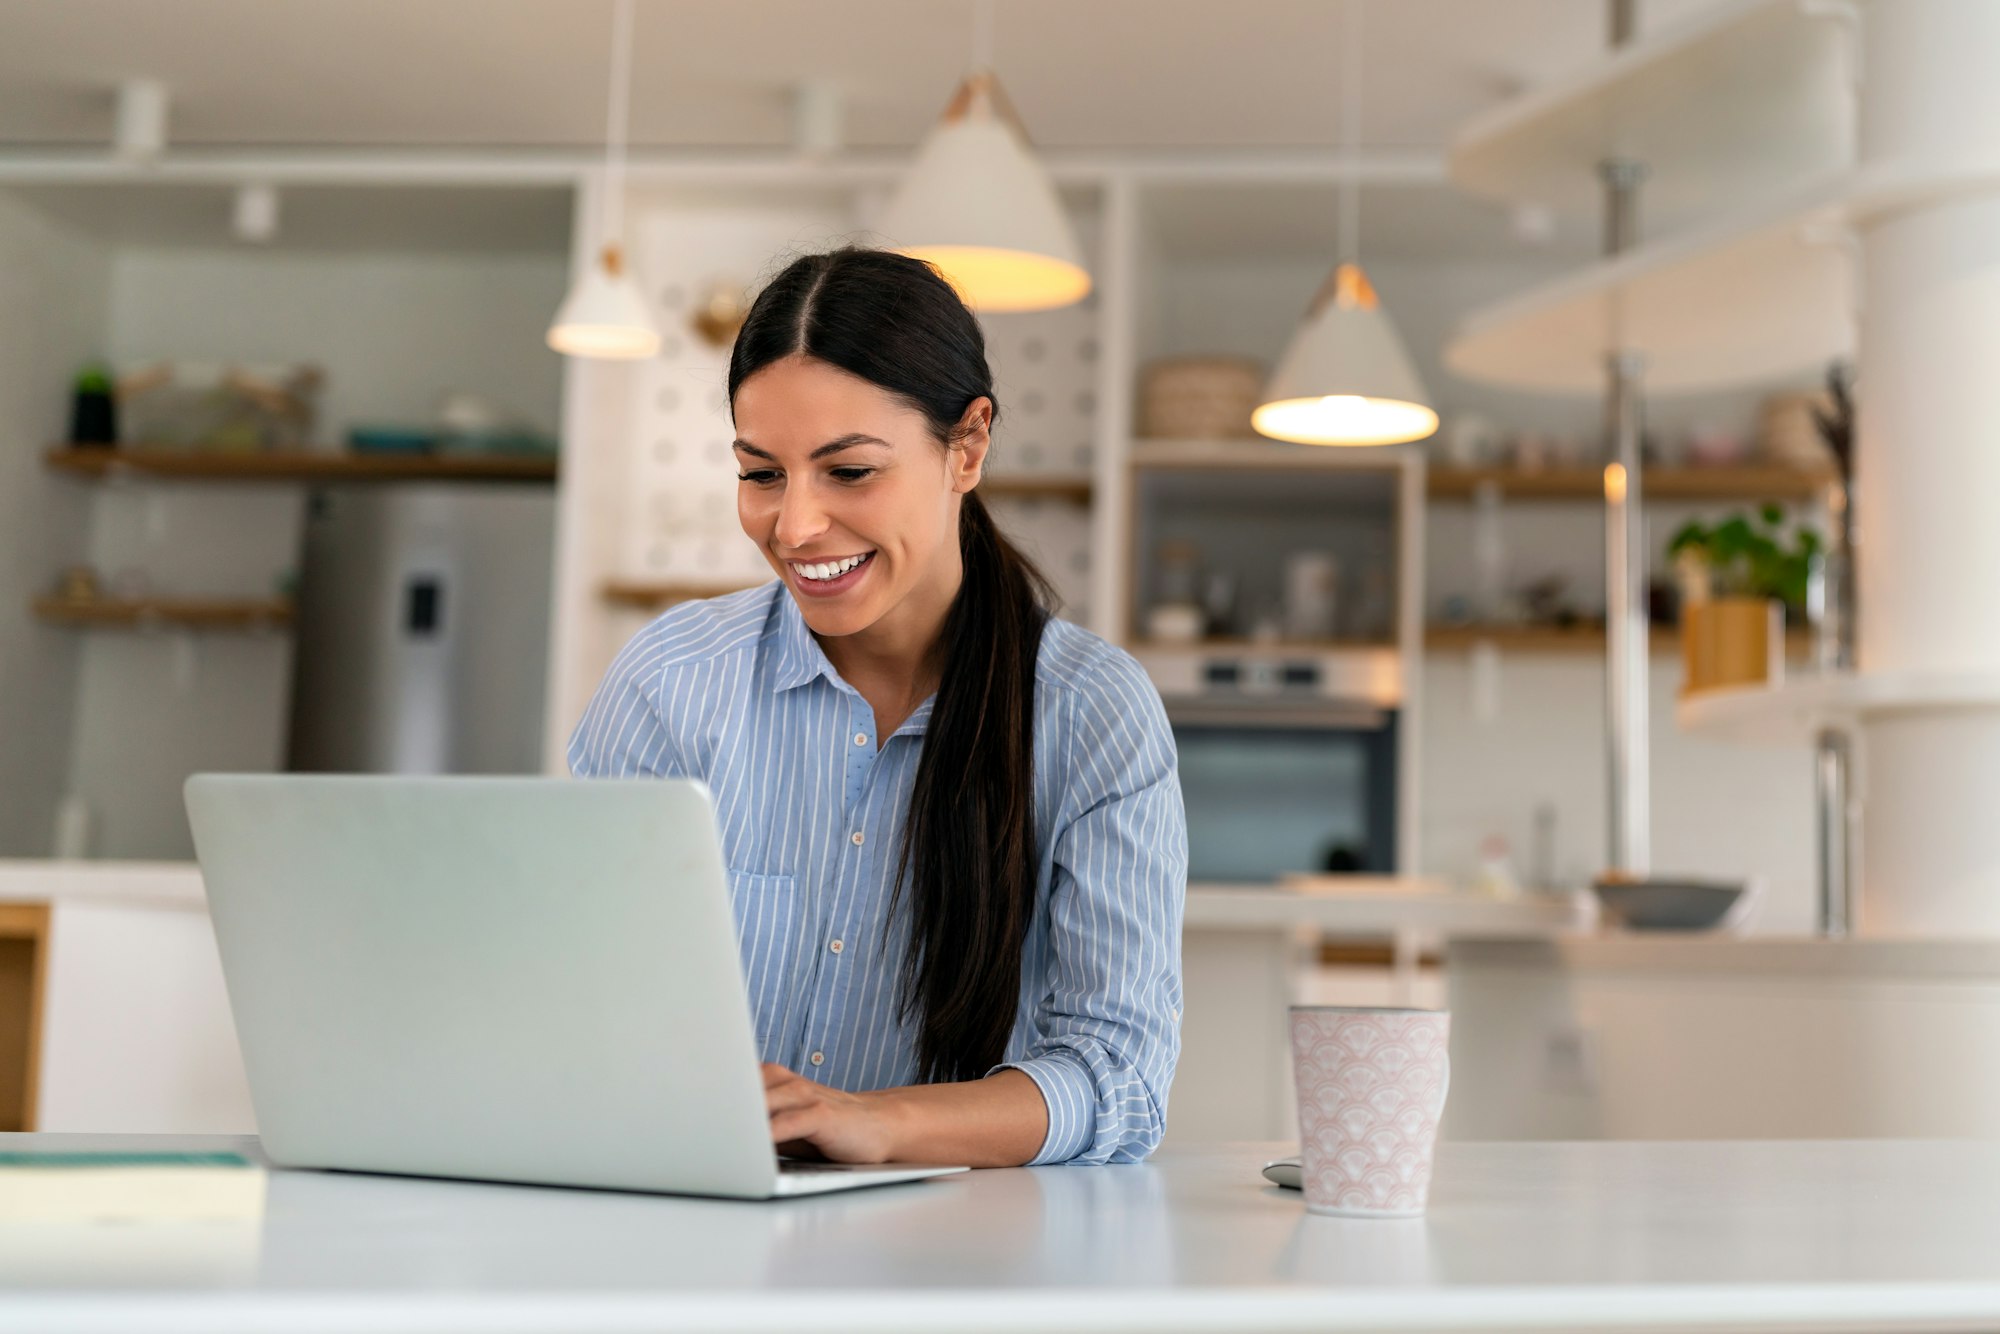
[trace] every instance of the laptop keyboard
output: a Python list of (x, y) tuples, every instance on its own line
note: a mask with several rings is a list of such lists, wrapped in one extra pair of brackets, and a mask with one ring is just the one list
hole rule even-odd
[(786, 1175), (800, 1175), (850, 1172), (867, 1170), (861, 1165), (804, 1160), (780, 1159), (778, 1163), (779, 1173)]

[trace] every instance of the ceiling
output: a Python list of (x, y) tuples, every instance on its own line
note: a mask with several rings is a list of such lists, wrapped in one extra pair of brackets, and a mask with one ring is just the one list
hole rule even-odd
[[(0, 147), (98, 147), (111, 139), (115, 87), (133, 77), (157, 78), (169, 86), (171, 142), (209, 147), (590, 147), (602, 141), (611, 0), (0, 0)], [(1335, 49), (1341, 7), (1326, 0), (995, 0), (994, 62), (1036, 142), (1055, 149), (1315, 148), (1339, 142)], [(638, 146), (781, 147), (789, 144), (791, 95), (804, 80), (830, 80), (843, 97), (847, 141), (857, 148), (910, 146), (933, 120), (971, 56), (972, 0), (637, 0), (631, 140)], [(1585, 60), (1605, 42), (1607, 0), (1365, 0), (1363, 141), (1372, 148), (1441, 148), (1468, 117), (1532, 82)], [(1642, 26), (1657, 26), (1717, 0), (1642, 0)]]

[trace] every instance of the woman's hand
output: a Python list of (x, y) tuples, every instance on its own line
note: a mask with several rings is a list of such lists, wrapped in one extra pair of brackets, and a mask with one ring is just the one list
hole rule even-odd
[(819, 1156), (831, 1161), (850, 1163), (882, 1163), (897, 1157), (893, 1128), (894, 1102), (887, 1092), (851, 1094), (811, 1081), (778, 1064), (764, 1063), (762, 1069), (772, 1137), (780, 1152), (793, 1157)]
[(818, 1084), (779, 1065), (766, 1063), (762, 1069), (773, 1140), (782, 1154), (851, 1163), (911, 1162), (990, 1167), (1018, 1166), (1033, 1159), (1049, 1128), (1047, 1105), (1032, 1078), (1019, 1069), (1005, 1069), (979, 1080), (851, 1093)]

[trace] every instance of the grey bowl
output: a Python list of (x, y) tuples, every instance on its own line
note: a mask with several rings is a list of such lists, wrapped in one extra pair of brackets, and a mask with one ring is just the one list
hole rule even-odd
[(1593, 883), (1593, 889), (1608, 915), (1625, 927), (1636, 930), (1685, 931), (1709, 930), (1717, 927), (1744, 892), (1744, 885), (1736, 882), (1654, 879), (1616, 881), (1604, 880)]

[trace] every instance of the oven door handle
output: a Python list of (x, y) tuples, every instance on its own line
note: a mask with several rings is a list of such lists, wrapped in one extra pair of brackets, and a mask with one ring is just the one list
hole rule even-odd
[(1210, 701), (1167, 701), (1167, 718), (1172, 725), (1261, 729), (1323, 730), (1381, 730), (1388, 721), (1384, 711), (1363, 705), (1262, 703), (1221, 704)]

